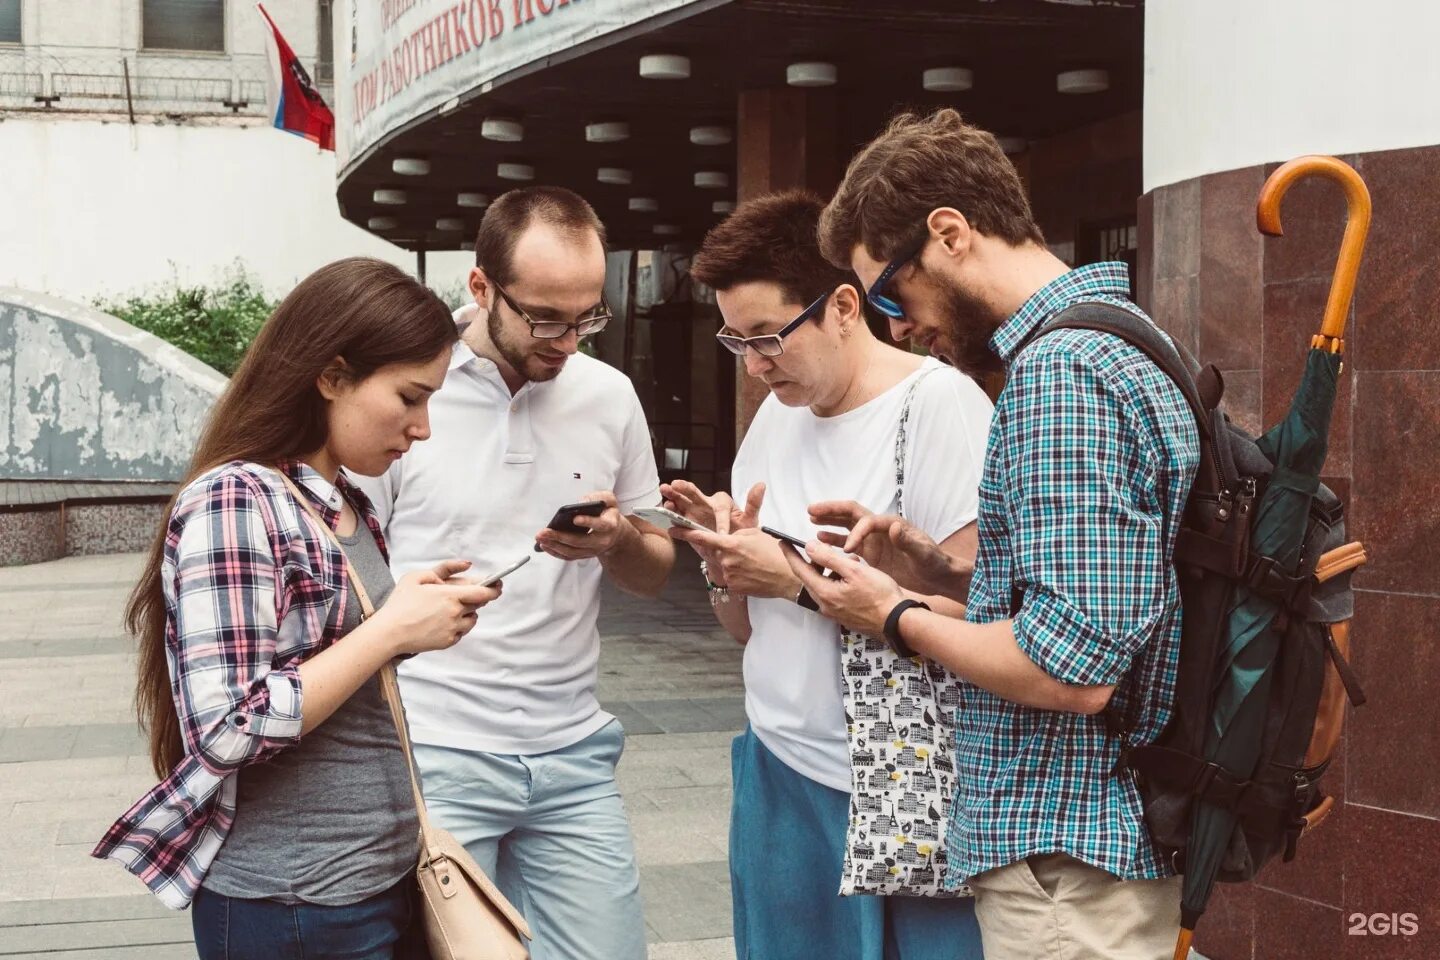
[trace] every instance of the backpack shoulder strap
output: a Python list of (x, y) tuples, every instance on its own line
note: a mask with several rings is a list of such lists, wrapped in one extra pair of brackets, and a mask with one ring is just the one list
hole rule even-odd
[(1146, 355), (1178, 388), (1189, 406), (1202, 436), (1208, 436), (1211, 431), (1211, 418), (1196, 381), (1198, 364), (1184, 349), (1170, 340), (1154, 324), (1115, 304), (1097, 301), (1087, 301), (1067, 307), (1048, 322), (1032, 332), (1020, 346), (1021, 352), (1047, 334), (1060, 329), (1086, 329), (1109, 333), (1125, 341)]
[[(1212, 415), (1197, 384), (1198, 363), (1179, 345), (1174, 343), (1152, 323), (1119, 305), (1100, 301), (1086, 301), (1065, 308), (1025, 339), (1018, 349), (1022, 351), (1047, 334), (1060, 329), (1086, 329), (1112, 334), (1140, 350), (1176, 385), (1190, 408), (1201, 439), (1202, 458), (1208, 456), (1211, 444), (1207, 442), (1212, 436)], [(1130, 765), (1131, 737), (1137, 725), (1143, 697), (1140, 691), (1130, 690), (1123, 712), (1112, 703), (1103, 713), (1108, 732), (1120, 739), (1120, 753), (1111, 775), (1117, 775)], [(1024, 594), (1020, 586), (1012, 584), (1011, 616), (1017, 616), (1023, 604)], [(1127, 678), (1133, 684), (1134, 674)]]

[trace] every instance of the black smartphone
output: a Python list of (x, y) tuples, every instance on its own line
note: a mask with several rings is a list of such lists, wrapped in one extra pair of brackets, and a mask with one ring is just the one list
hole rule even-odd
[(800, 539), (766, 526), (761, 527), (762, 532), (794, 547), (803, 554), (805, 549), (806, 541)]
[(574, 522), (577, 516), (597, 517), (608, 507), (604, 501), (588, 501), (579, 503), (570, 504), (559, 507), (546, 527), (559, 532), (577, 534), (589, 532)]
[[(790, 546), (817, 572), (828, 580), (834, 576), (834, 571), (825, 568), (809, 560), (808, 554), (804, 551), (807, 542), (769, 527), (761, 526), (762, 532), (771, 536)], [(803, 601), (800, 604), (811, 609), (816, 609)]]

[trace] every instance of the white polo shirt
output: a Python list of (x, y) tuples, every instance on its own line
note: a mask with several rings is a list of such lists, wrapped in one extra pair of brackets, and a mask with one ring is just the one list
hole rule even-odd
[[(531, 562), (506, 578), (502, 598), (479, 611), (475, 628), (455, 646), (407, 659), (398, 671), (413, 739), (421, 743), (505, 754), (539, 754), (577, 743), (612, 720), (596, 700), (600, 563), (597, 559), (567, 562), (533, 551), (534, 537), (561, 505), (579, 501), (591, 490), (614, 490), (623, 514), (661, 501), (647, 421), (631, 383), (622, 373), (582, 353), (571, 357), (554, 380), (527, 383), (512, 397), (495, 364), (456, 344), (444, 385), (428, 402), (432, 437), (417, 444), (381, 478), (356, 478), (375, 503), (386, 536), (395, 578), (454, 556), (472, 561), (475, 576), (497, 570), (528, 553)], [(463, 329), (466, 310), (456, 313)]]

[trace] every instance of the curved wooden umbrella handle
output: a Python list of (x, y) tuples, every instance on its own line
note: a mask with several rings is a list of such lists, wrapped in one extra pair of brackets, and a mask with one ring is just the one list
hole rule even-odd
[(1371, 198), (1363, 179), (1351, 166), (1332, 156), (1311, 155), (1293, 159), (1277, 169), (1263, 185), (1257, 204), (1256, 220), (1259, 232), (1271, 236), (1281, 236), (1280, 206), (1284, 195), (1295, 182), (1306, 176), (1320, 176), (1338, 182), (1344, 190), (1347, 203), (1347, 222), (1320, 331), (1312, 341), (1312, 345), (1337, 353), (1343, 350), (1343, 335), (1371, 218)]

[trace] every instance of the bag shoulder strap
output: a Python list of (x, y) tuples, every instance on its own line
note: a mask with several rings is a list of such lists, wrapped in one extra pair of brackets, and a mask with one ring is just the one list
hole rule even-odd
[[(390, 662), (381, 668), (379, 676), (384, 697), (389, 707), (406, 761), (424, 847), (432, 857), (439, 851), (440, 844), (429, 823), (428, 814), (414, 760), (413, 751), (398, 684), (394, 663)], [(374, 607), (364, 585), (335, 533), (319, 515), (291, 479), (282, 472), (276, 471), (300, 507), (308, 513), (340, 553), (344, 561), (346, 572), (361, 606), (361, 624), (374, 615)], [(359, 523), (365, 524), (364, 517), (358, 517)]]
[(1022, 351), (1047, 334), (1062, 329), (1087, 329), (1107, 333), (1120, 338), (1146, 355), (1178, 388), (1191, 410), (1202, 438), (1210, 435), (1211, 418), (1196, 381), (1199, 365), (1185, 348), (1171, 340), (1153, 324), (1121, 306), (1101, 301), (1086, 301), (1064, 308), (1050, 320), (1032, 332), (1021, 344), (1017, 352)]
[(907, 389), (903, 402), (896, 435), (895, 458), (895, 466), (897, 489), (897, 514), (903, 518), (906, 516), (904, 503), (905, 459), (908, 449), (908, 438), (907, 427), (915, 394), (921, 382), (940, 367), (923, 367)]

